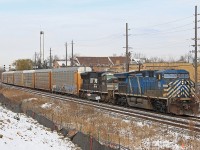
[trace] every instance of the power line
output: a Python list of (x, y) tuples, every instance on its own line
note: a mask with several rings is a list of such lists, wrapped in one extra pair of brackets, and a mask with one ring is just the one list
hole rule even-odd
[[(193, 17), (194, 16), (189, 16), (187, 17), (186, 17), (174, 20), (171, 21), (158, 24), (148, 26), (144, 26), (143, 28), (148, 27), (154, 27), (168, 24), (180, 21), (188, 19)], [(130, 28), (133, 29), (137, 29), (135, 28)], [(141, 27), (140, 26), (140, 28), (141, 28)]]
[(175, 27), (167, 29), (165, 30), (171, 30), (184, 27), (189, 25), (193, 25), (193, 23), (190, 23), (180, 26)]
[(117, 39), (122, 38), (123, 33), (122, 35), (122, 33), (117, 33), (119, 34), (113, 34), (106, 36), (93, 39), (87, 40), (76, 40), (80, 42), (85, 42), (90, 41), (88, 42), (92, 41), (96, 41), (103, 40), (111, 38)]
[(139, 36), (152, 35), (164, 34), (173, 33), (186, 31), (193, 30), (190, 28), (188, 29), (181, 30), (173, 31), (168, 31), (170, 32), (166, 31), (158, 31), (158, 33), (147, 33), (137, 34), (133, 34), (133, 36)]
[[(182, 41), (174, 41), (168, 42), (163, 41), (162, 43), (162, 41), (153, 43), (151, 42), (150, 41), (151, 45), (162, 45), (163, 47), (163, 43), (166, 44), (167, 43), (167, 45), (172, 45), (182, 43), (180, 44), (188, 43), (189, 44), (190, 43), (188, 39), (188, 41), (184, 40), (180, 40)], [(144, 43), (149, 44), (147, 42)], [(137, 45), (137, 44), (136, 43), (136, 45)]]
[(141, 49), (139, 50), (144, 49), (159, 49), (164, 48), (173, 47), (177, 45), (178, 46), (179, 45), (183, 45), (184, 42), (178, 42), (180, 43), (169, 44), (155, 47), (134, 47), (134, 49)]

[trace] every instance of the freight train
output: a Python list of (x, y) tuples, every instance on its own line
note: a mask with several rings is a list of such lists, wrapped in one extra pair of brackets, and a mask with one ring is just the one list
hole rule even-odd
[(16, 71), (4, 72), (2, 75), (2, 81), (3, 83), (43, 90), (59, 93), (64, 93), (70, 95), (77, 96), (81, 98), (107, 103), (111, 103), (116, 105), (120, 105), (141, 108), (157, 111), (159, 112), (170, 113), (178, 115), (191, 115), (198, 113), (199, 105), (198, 101), (195, 98), (194, 86), (194, 82), (190, 79), (189, 72), (185, 70), (152, 70), (134, 71), (121, 73), (109, 72), (95, 72), (89, 67), (68, 67), (66, 68), (52, 69), (34, 70)]

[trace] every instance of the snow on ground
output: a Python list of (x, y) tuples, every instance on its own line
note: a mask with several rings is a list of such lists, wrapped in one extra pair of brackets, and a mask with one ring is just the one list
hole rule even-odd
[(8, 110), (0, 106), (0, 149), (5, 150), (14, 150), (18, 149), (21, 150), (52, 150), (72, 150), (79, 149), (67, 138), (62, 138), (64, 137), (58, 135), (57, 132), (52, 132), (46, 128), (39, 124), (34, 120), (31, 118), (26, 117), (24, 114), (19, 114), (19, 115)]
[(46, 104), (42, 104), (41, 107), (46, 109), (51, 108), (52, 104), (53, 103), (44, 103)]
[(33, 100), (37, 100), (37, 98), (30, 98), (28, 99), (24, 99), (23, 102), (28, 102)]

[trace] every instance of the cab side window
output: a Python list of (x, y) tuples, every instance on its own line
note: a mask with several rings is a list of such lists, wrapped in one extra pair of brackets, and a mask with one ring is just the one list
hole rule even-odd
[(157, 74), (156, 76), (157, 80), (161, 80), (162, 79), (162, 75), (161, 74)]

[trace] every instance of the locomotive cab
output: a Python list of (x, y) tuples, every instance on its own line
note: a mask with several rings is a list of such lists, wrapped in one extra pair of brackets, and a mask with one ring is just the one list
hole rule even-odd
[(172, 70), (161, 70), (160, 71), (154, 70), (147, 70), (131, 72), (121, 73), (115, 74), (119, 82), (118, 87), (118, 91), (115, 95), (118, 104), (123, 105), (128, 105), (134, 107), (143, 108), (152, 110), (160, 112), (178, 114), (176, 115), (181, 115), (194, 114), (198, 112), (199, 105), (193, 95), (194, 93), (194, 85), (193, 81), (191, 81), (189, 76), (189, 72), (185, 70)]
[(191, 98), (192, 94), (193, 92), (194, 94), (194, 84), (190, 79), (189, 74), (190, 73), (185, 70), (166, 70), (162, 71), (157, 71), (156, 73), (156, 77), (158, 82), (158, 86), (163, 92), (163, 97), (172, 98)]
[(80, 91), (80, 97), (89, 99), (91, 100), (108, 102), (113, 101), (114, 94), (113, 91), (117, 90), (118, 87), (117, 78), (114, 77), (113, 73), (109, 72), (87, 72), (81, 74), (81, 77), (83, 81)]
[(100, 81), (101, 79), (99, 78), (103, 72), (84, 72), (86, 73), (82, 73), (81, 76), (82, 82), (83, 80), (79, 94), (80, 97), (85, 98), (92, 100), (100, 100), (99, 91), (101, 91), (101, 87), (99, 86), (101, 81)]
[(158, 82), (158, 86), (162, 89), (163, 93), (163, 98), (164, 96), (167, 100), (167, 104), (168, 112), (181, 115), (183, 114), (187, 115), (188, 114), (196, 114), (198, 111), (199, 105), (196, 101), (194, 97), (195, 90), (194, 87), (194, 82), (190, 79), (189, 72), (185, 70), (166, 70), (162, 71), (158, 71), (156, 74), (156, 75)]

